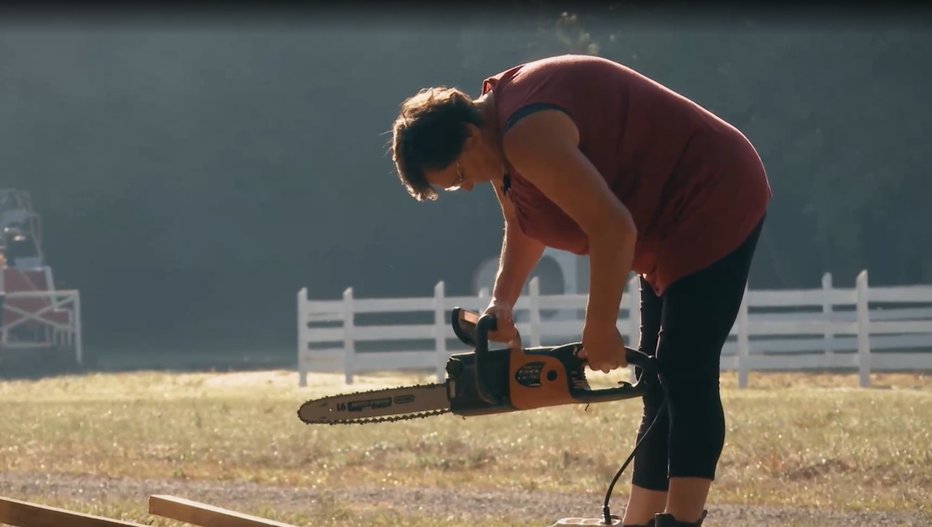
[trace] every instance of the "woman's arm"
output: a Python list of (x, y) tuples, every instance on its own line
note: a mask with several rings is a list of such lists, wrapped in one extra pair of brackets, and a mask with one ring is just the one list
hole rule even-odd
[(517, 302), (528, 276), (538, 262), (545, 248), (542, 243), (525, 235), (518, 225), (514, 210), (509, 198), (496, 185), (495, 192), (502, 209), (504, 220), (504, 232), (498, 270), (492, 294), (493, 299), (505, 302), (513, 306)]
[(504, 221), (504, 231), (498, 269), (495, 280), (490, 303), (485, 312), (495, 314), (497, 318), (503, 321), (498, 330), (490, 335), (493, 340), (508, 341), (515, 337), (515, 331), (512, 310), (520, 295), (528, 276), (539, 260), (545, 248), (543, 244), (524, 234), (518, 225), (513, 206), (507, 196), (493, 182), (493, 186), (502, 209)]
[(607, 372), (613, 368), (626, 365), (623, 343), (616, 326), (621, 297), (633, 259), (637, 230), (629, 210), (613, 193), (602, 176), (578, 148), (579, 132), (569, 116), (558, 110), (543, 110), (524, 117), (507, 132), (503, 139), (505, 154), (514, 167), (575, 221), (588, 237), (590, 268), (589, 294), (583, 340), (590, 367)]

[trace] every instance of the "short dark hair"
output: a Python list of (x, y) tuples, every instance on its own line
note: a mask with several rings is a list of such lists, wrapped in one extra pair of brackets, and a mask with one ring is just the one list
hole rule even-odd
[(467, 134), (467, 122), (480, 127), (484, 126), (484, 119), (475, 104), (469, 96), (458, 89), (440, 86), (420, 90), (417, 94), (405, 100), (401, 105), (401, 110), (393, 125), (392, 155), (399, 178), (410, 195), (419, 201), (437, 199), (437, 192), (426, 180), (424, 171), (445, 169), (459, 157)]

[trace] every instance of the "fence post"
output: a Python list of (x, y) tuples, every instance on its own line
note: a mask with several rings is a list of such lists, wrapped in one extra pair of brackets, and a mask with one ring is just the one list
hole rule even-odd
[(627, 282), (627, 294), (628, 304), (626, 308), (628, 312), (628, 346), (635, 348), (639, 347), (640, 327), (640, 302), (639, 277), (636, 275)]
[(307, 371), (304, 358), (307, 352), (308, 341), (306, 333), (308, 329), (308, 318), (306, 308), (307, 288), (305, 287), (299, 290), (297, 294), (297, 356), (299, 375), (299, 387), (307, 387)]
[(76, 356), (77, 365), (83, 365), (83, 348), (82, 325), (80, 292), (76, 290), (74, 301), (74, 333)]
[(826, 329), (824, 333), (824, 352), (826, 356), (826, 361), (832, 367), (836, 367), (836, 360), (834, 350), (834, 336), (832, 328), (833, 320), (833, 305), (830, 298), (833, 287), (832, 277), (831, 273), (824, 273), (822, 277), (822, 291), (824, 295), (822, 307), (823, 319)]
[[(627, 346), (635, 349), (639, 349), (640, 343), (640, 301), (639, 276), (635, 274), (628, 280), (627, 287), (628, 313), (629, 331), (628, 335)], [(631, 367), (631, 382), (637, 382), (635, 368)]]
[(344, 340), (344, 363), (345, 381), (348, 385), (353, 383), (353, 378), (356, 355), (354, 336), (354, 312), (353, 291), (352, 287), (345, 289), (343, 296), (343, 318)]
[(748, 384), (748, 373), (750, 365), (749, 334), (750, 334), (748, 301), (749, 293), (747, 284), (745, 290), (739, 310), (737, 321), (737, 352), (738, 374), (738, 384), (739, 388), (746, 388)]
[(868, 275), (867, 270), (862, 270), (857, 276), (856, 280), (857, 298), (858, 350), (859, 381), (860, 387), (869, 387), (870, 383), (870, 323), (868, 297)]
[(530, 342), (531, 346), (541, 346), (541, 324), (540, 301), (540, 288), (539, 277), (535, 276), (529, 281), (529, 292), (528, 299), (530, 326)]
[(442, 280), (435, 285), (434, 292), (434, 317), (435, 321), (434, 330), (436, 354), (436, 359), (435, 363), (437, 380), (438, 383), (443, 383), (445, 376), (445, 367), (448, 357), (446, 342), (445, 292), (445, 284)]

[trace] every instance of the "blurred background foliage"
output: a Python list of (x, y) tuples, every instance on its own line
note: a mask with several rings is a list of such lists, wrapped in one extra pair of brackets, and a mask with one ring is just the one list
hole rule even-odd
[(832, 13), (810, 10), (697, 8), (619, 3), (570, 11), (548, 3), (524, 2), (471, 10), (453, 7), (434, 13), (388, 8), (217, 12), (146, 12), (4, 17), (0, 25), (0, 164), (3, 187), (29, 191), (44, 223), (46, 254), (61, 287), (81, 289), (89, 346), (290, 347), (294, 340), (295, 293), (306, 285), (314, 297), (335, 298), (350, 285), (358, 296), (430, 295), (436, 281), (446, 280), (448, 294), (472, 294), (475, 267), (500, 249), (500, 209), (487, 188), (421, 205), (407, 197), (392, 170), (387, 133), (401, 101), (426, 85), (455, 85), (476, 96), (485, 77), (524, 61), (567, 52), (595, 54), (622, 62), (698, 102), (743, 130), (764, 159), (775, 195), (751, 278), (751, 288), (815, 287), (823, 272), (832, 272), (838, 285), (851, 285), (858, 270), (869, 269), (872, 284), (932, 283), (932, 175), (928, 129), (932, 129), (932, 36), (929, 13), (918, 8)]

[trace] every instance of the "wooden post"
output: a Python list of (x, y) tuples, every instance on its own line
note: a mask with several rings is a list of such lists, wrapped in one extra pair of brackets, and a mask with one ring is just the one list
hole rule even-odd
[(529, 281), (529, 293), (528, 297), (530, 328), (530, 342), (532, 347), (541, 345), (541, 335), (542, 329), (541, 324), (540, 301), (540, 284), (539, 277), (535, 276)]
[(739, 388), (746, 388), (748, 384), (748, 371), (750, 367), (750, 359), (749, 340), (750, 330), (749, 326), (748, 291), (748, 287), (746, 286), (740, 307), (737, 319), (737, 352), (738, 374), (738, 382)]
[(627, 346), (637, 348), (639, 344), (640, 332), (640, 286), (639, 277), (635, 274), (627, 283), (627, 306), (621, 306), (626, 308), (628, 312), (628, 319)]
[(73, 304), (74, 312), (74, 340), (76, 356), (76, 361), (78, 365), (83, 365), (83, 343), (82, 322), (81, 311), (80, 292), (76, 290)]
[(448, 357), (446, 342), (446, 335), (447, 321), (445, 307), (445, 284), (442, 280), (435, 285), (434, 292), (434, 317), (435, 321), (434, 330), (436, 361), (435, 365), (437, 382), (442, 383), (445, 378), (445, 368)]
[(295, 527), (289, 524), (236, 512), (226, 509), (186, 499), (167, 495), (151, 495), (148, 502), (149, 513), (167, 518), (205, 527)]
[(345, 289), (343, 296), (343, 318), (344, 340), (344, 361), (345, 381), (348, 385), (353, 383), (353, 379), (356, 356), (354, 334), (354, 312), (353, 291), (352, 287)]
[(870, 387), (870, 323), (868, 293), (868, 274), (866, 270), (862, 270), (857, 276), (856, 280), (857, 300), (858, 352), (859, 378), (859, 383), (861, 387)]
[(824, 273), (822, 277), (822, 291), (824, 295), (822, 306), (823, 319), (826, 328), (824, 334), (824, 352), (826, 356), (826, 362), (833, 367), (837, 366), (834, 347), (834, 337), (832, 328), (833, 320), (833, 305), (830, 298), (833, 287), (832, 277), (831, 273)]
[(308, 289), (305, 287), (300, 289), (297, 295), (297, 356), (299, 375), (299, 387), (307, 387), (307, 370), (305, 362), (305, 356), (307, 353), (308, 340), (307, 338), (308, 322), (306, 303)]
[(74, 512), (59, 508), (45, 506), (0, 496), (0, 524), (21, 527), (145, 527), (140, 524), (116, 520), (93, 515)]

